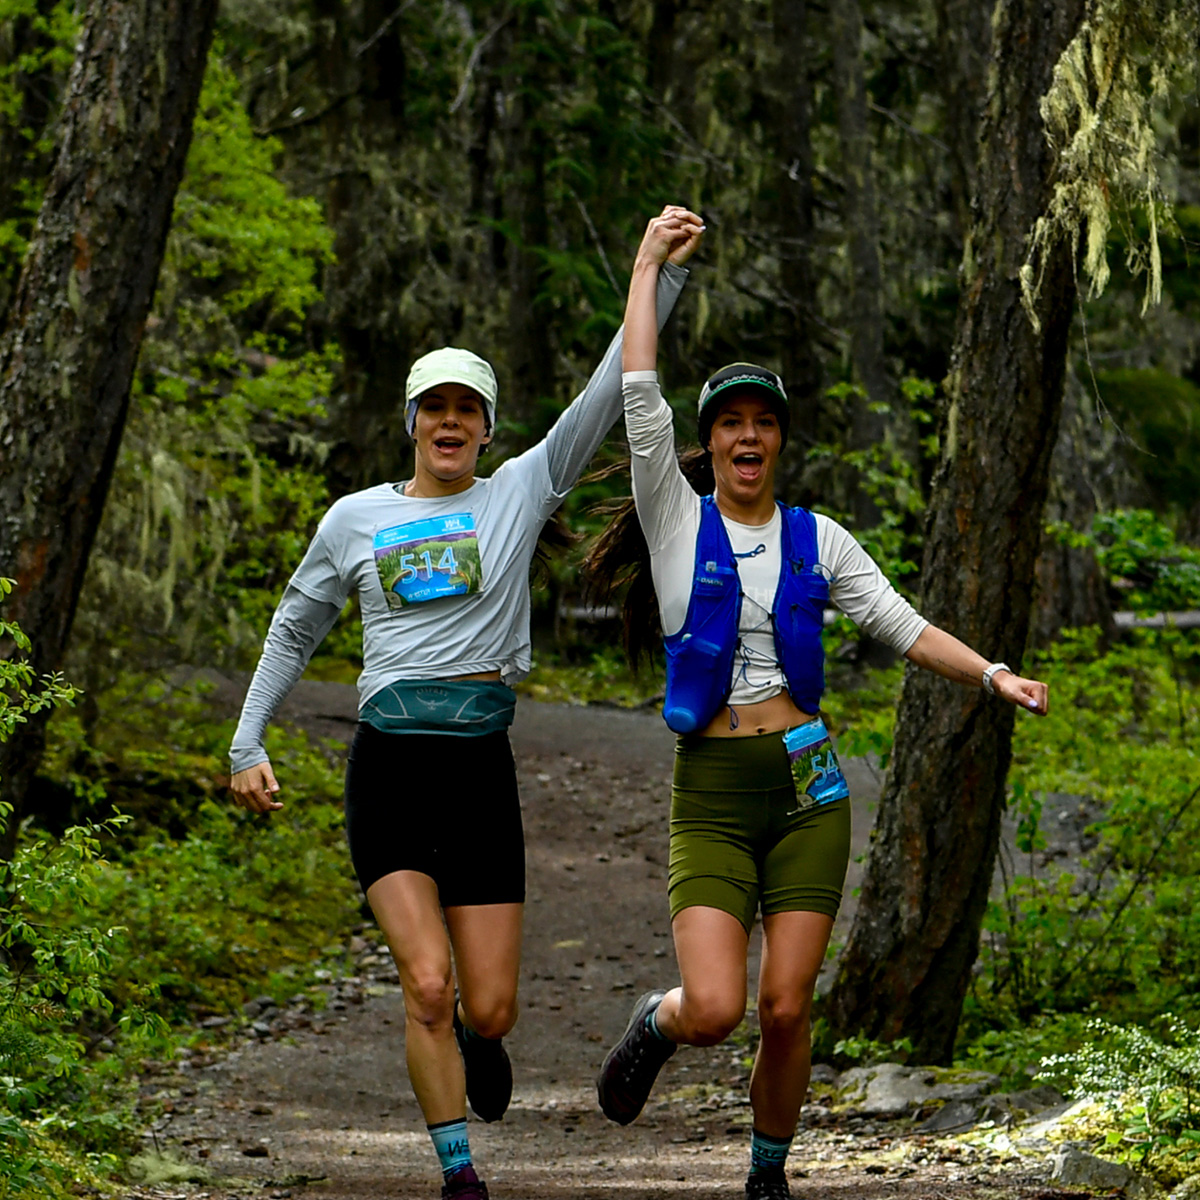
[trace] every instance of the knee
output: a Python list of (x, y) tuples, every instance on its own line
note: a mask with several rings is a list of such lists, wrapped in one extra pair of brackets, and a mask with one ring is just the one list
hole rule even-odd
[(694, 999), (685, 992), (680, 1012), (680, 1021), (684, 1028), (686, 1043), (698, 1046), (712, 1046), (724, 1041), (742, 1021), (745, 1013), (745, 997), (702, 996)]
[(515, 996), (505, 996), (491, 997), (481, 1001), (476, 998), (464, 995), (461, 1001), (467, 1024), (483, 1038), (496, 1039), (506, 1036), (516, 1024), (518, 1010)]
[(451, 1025), (454, 1005), (454, 990), (449, 972), (432, 970), (415, 972), (404, 987), (404, 994), (406, 1013), (409, 1019), (430, 1030), (448, 1029)]
[(799, 993), (767, 994), (760, 996), (758, 1009), (761, 1033), (764, 1038), (793, 1040), (808, 1034), (812, 1007), (812, 991)]

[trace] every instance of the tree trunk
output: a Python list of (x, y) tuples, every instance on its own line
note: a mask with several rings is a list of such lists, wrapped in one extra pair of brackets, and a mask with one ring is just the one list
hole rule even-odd
[(779, 174), (777, 238), (780, 291), (783, 297), (782, 374), (789, 392), (795, 453), (789, 457), (784, 482), (785, 491), (803, 467), (803, 452), (815, 439), (822, 392), (822, 370), (817, 348), (817, 331), (814, 308), (818, 285), (811, 257), (814, 231), (813, 152), (811, 139), (813, 99), (806, 0), (772, 0), (772, 19), (775, 38), (776, 162)]
[(944, 137), (950, 151), (951, 191), (959, 243), (964, 242), (970, 226), (971, 204), (976, 191), (980, 124), (986, 88), (992, 21), (996, 0), (935, 0), (937, 26), (938, 72), (944, 115)]
[[(1054, 534), (1046, 533), (1037, 566), (1037, 602), (1034, 626), (1034, 643), (1042, 647), (1051, 643), (1067, 628), (1098, 626), (1107, 638), (1115, 628), (1105, 583), (1093, 548), (1067, 546)], [(1052, 474), (1046, 513), (1047, 522), (1062, 523), (1077, 531), (1088, 531), (1098, 508), (1090, 474), (1087, 438), (1095, 429), (1095, 419), (1080, 412), (1079, 384), (1067, 388), (1061, 425), (1052, 461)]]
[[(1046, 142), (1039, 106), (1060, 55), (1080, 26), (1086, 0), (1001, 0), (994, 29), (990, 91), (983, 127), (975, 219), (966, 248), (954, 350), (947, 380), (939, 459), (928, 516), (921, 607), (928, 618), (991, 657), (1019, 665), (1026, 645), (1051, 455), (1060, 417), (1067, 341), (1074, 300), (1070, 251), (1065, 245), (1048, 257), (1037, 305), (1039, 330), (1023, 310), (1018, 275), (1029, 233), (1051, 194), (1056, 159)], [(1015, 711), (978, 690), (962, 688), (931, 674), (909, 670), (900, 701), (892, 763), (880, 808), (859, 905), (826, 1011), (835, 1037), (862, 1033), (881, 1040), (911, 1038), (919, 1061), (946, 1062), (951, 1057), (994, 866)]]
[(411, 455), (403, 423), (403, 386), (413, 353), (410, 323), (401, 315), (400, 296), (414, 273), (402, 220), (394, 207), (388, 179), (380, 180), (380, 163), (402, 163), (406, 131), (404, 98), (406, 62), (400, 35), (390, 17), (396, 5), (375, 0), (352, 6), (337, 0), (311, 0), (319, 36), (317, 61), (328, 106), (321, 123), (328, 169), (327, 214), (335, 235), (335, 262), (329, 269), (326, 293), (332, 323), (342, 355), (340, 387), (331, 422), (335, 445), (327, 468), (335, 493), (355, 490), (387, 478), (400, 478)]
[[(851, 399), (848, 404), (849, 427), (847, 441), (852, 450), (865, 450), (881, 442), (886, 428), (883, 414), (872, 407), (886, 404), (896, 416), (897, 390), (884, 354), (884, 307), (876, 192), (870, 140), (868, 100), (862, 55), (863, 17), (859, 0), (836, 0), (830, 11), (838, 133), (842, 165), (844, 231), (848, 249), (849, 272), (846, 319), (850, 335), (850, 352), (854, 370), (865, 396)], [(851, 509), (859, 528), (875, 525), (880, 512), (868, 494), (858, 487), (851, 497)]]
[(512, 232), (506, 249), (508, 270), (508, 334), (507, 357), (510, 379), (506, 409), (515, 420), (535, 427), (538, 402), (555, 393), (555, 363), (551, 340), (552, 307), (545, 286), (547, 272), (540, 252), (547, 248), (550, 235), (547, 197), (546, 160), (549, 149), (540, 123), (541, 89), (546, 86), (546, 64), (540, 62), (536, 50), (539, 39), (538, 18), (534, 6), (526, 6), (509, 30), (515, 69), (505, 78), (506, 110), (502, 134), (504, 150), (504, 178), (503, 201), (506, 225)]
[[(38, 673), (55, 671), (63, 660), (83, 578), (120, 443), (144, 321), (153, 296), (177, 188), (182, 175), (217, 9), (217, 0), (92, 0), (87, 9), (61, 121), (57, 157), (0, 345), (0, 572), (19, 584), (5, 615), (19, 622), (34, 642), (30, 662)], [(40, 758), (45, 722), (34, 720), (0, 749), (0, 797), (19, 806)]]

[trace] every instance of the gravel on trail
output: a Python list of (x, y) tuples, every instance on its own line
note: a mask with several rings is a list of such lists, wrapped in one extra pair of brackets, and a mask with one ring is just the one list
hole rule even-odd
[[(667, 818), (673, 740), (657, 713), (536, 703), (522, 698), (512, 736), (521, 784), (528, 851), (528, 896), (518, 1025), (506, 1041), (514, 1066), (514, 1100), (504, 1120), (487, 1126), (471, 1116), (468, 1128), (477, 1165), (495, 1200), (542, 1200), (692, 1197), (697, 1200), (740, 1197), (748, 1161), (749, 1125), (747, 1050), (744, 1040), (707, 1050), (684, 1048), (666, 1065), (642, 1118), (623, 1130), (605, 1120), (597, 1106), (593, 1076), (607, 1048), (622, 1032), (632, 1001), (645, 989), (677, 983), (666, 900)], [(331, 981), (325, 1009), (247, 1007), (253, 1021), (230, 1053), (198, 1053), (143, 1081), (143, 1093), (160, 1112), (146, 1147), (204, 1170), (204, 1182), (148, 1184), (127, 1192), (128, 1197), (299, 1200), (423, 1200), (439, 1196), (438, 1168), (404, 1068), (402, 1001), (394, 969), (373, 927), (366, 927), (350, 943), (355, 974)], [(1085, 1195), (1048, 1190), (1000, 1155), (912, 1131), (912, 1123), (836, 1117), (816, 1105), (802, 1117), (789, 1165), (792, 1194), (802, 1200), (956, 1200), (973, 1197), (1061, 1200)], [(354, 720), (353, 688), (302, 682), (280, 715), (324, 736), (347, 740)], [(865, 763), (851, 762), (846, 768), (855, 797), (855, 853), (866, 844), (879, 783)], [(226, 680), (214, 698), (237, 710), (237, 684)], [(758, 937), (752, 941), (751, 995), (757, 973)]]

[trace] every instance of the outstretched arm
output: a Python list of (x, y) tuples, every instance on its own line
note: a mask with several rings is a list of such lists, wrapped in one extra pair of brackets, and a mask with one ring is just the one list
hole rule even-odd
[[(976, 687), (982, 686), (983, 673), (991, 664), (954, 636), (933, 625), (927, 625), (905, 656), (915, 664), (953, 681)], [(992, 686), (996, 695), (1019, 707), (1043, 716), (1048, 712), (1048, 688), (1045, 683), (1021, 677), (1010, 670), (1001, 670), (992, 675)]]
[[(621, 411), (621, 366), (624, 331), (618, 333), (583, 391), (558, 419), (545, 440), (546, 461), (556, 504), (576, 483)], [(683, 267), (699, 239), (693, 239), (690, 245), (677, 244), (666, 268), (657, 272), (649, 288), (650, 319), (656, 333), (666, 323), (688, 274)]]

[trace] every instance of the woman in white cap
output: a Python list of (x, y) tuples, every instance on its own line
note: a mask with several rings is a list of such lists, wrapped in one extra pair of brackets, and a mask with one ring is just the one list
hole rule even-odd
[(761, 1037), (749, 1087), (753, 1124), (747, 1200), (783, 1200), (789, 1195), (784, 1166), (810, 1076), (810, 1006), (843, 888), (850, 834), (849, 792), (819, 710), (824, 681), (821, 635), (824, 609), (829, 602), (919, 666), (1042, 715), (1047, 711), (1047, 686), (986, 660), (949, 634), (927, 623), (897, 594), (853, 537), (833, 520), (776, 502), (773, 475), (788, 432), (789, 410), (783, 385), (776, 373), (754, 364), (734, 363), (711, 376), (699, 396), (699, 449), (677, 460), (672, 414), (658, 387), (654, 298), (661, 263), (648, 256), (635, 268), (627, 301), (623, 358), (626, 426), (631, 448), (634, 501), (610, 525), (589, 558), (594, 577), (602, 585), (632, 578), (626, 606), (627, 643), (637, 644), (660, 619), (668, 664), (664, 716), (677, 741), (670, 823), (669, 898), (681, 986), (647, 992), (637, 1000), (624, 1035), (604, 1060), (597, 1082), (602, 1111), (622, 1125), (638, 1117), (659, 1071), (678, 1046), (720, 1043), (742, 1020), (746, 1009), (748, 944), (757, 914), (761, 913), (764, 942), (757, 1000)]
[[(531, 669), (529, 568), (541, 528), (574, 485), (621, 410), (619, 333), (593, 376), (542, 442), (482, 479), (475, 476), (479, 455), (494, 436), (497, 388), (490, 364), (465, 349), (436, 350), (413, 364), (406, 386), (405, 421), (416, 446), (413, 478), (344, 496), (328, 510), (275, 612), (231, 747), (232, 788), (237, 804), (260, 815), (283, 807), (262, 740), (267, 723), (354, 592), (358, 593), (363, 623), (363, 671), (359, 679), (360, 718), (349, 756), (345, 799), (347, 830), (355, 871), (396, 961), (404, 994), (409, 1075), (440, 1161), (446, 1200), (486, 1200), (487, 1190), (472, 1166), (466, 1127), (466, 1100), (485, 1122), (501, 1118), (511, 1097), (512, 1073), (501, 1039), (515, 1023), (524, 891), (524, 844), (514, 764), (507, 733), (516, 705), (512, 685)], [(683, 208), (669, 207), (652, 221), (638, 254), (669, 263), (657, 289), (658, 321), (666, 321), (687, 275), (682, 268), (701, 236), (700, 220)]]

